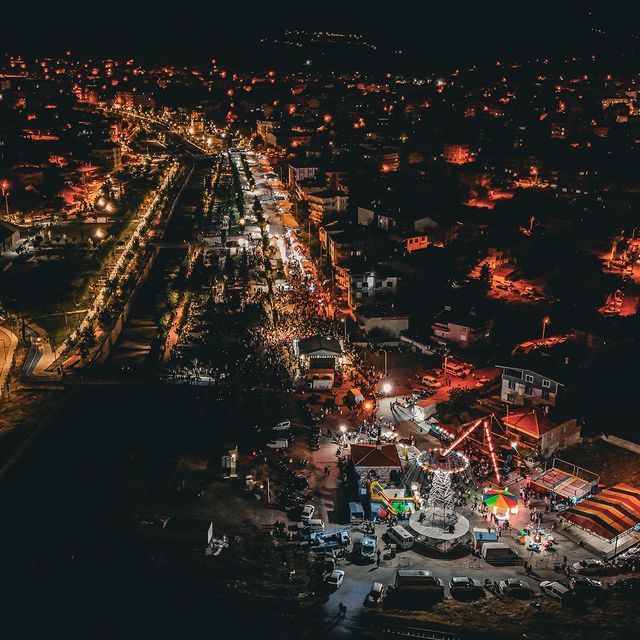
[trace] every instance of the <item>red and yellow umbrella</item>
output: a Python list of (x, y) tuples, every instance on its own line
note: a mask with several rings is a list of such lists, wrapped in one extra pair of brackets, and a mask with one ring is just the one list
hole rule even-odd
[(505, 490), (499, 490), (491, 490), (483, 494), (483, 501), (487, 506), (502, 509), (512, 509), (518, 505), (518, 498), (513, 494)]

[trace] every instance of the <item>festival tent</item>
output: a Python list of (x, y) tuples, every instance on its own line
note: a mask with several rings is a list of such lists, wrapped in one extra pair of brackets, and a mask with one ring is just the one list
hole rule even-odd
[(640, 521), (640, 490), (625, 484), (618, 484), (597, 494), (591, 498), (580, 502), (573, 507), (560, 514), (560, 517), (577, 526), (607, 541), (611, 541), (621, 536), (636, 526)]
[(503, 510), (510, 510), (518, 506), (518, 498), (513, 494), (505, 490), (491, 490), (483, 494), (483, 501), (488, 507), (492, 507)]
[(553, 493), (561, 498), (569, 499), (575, 502), (589, 493), (594, 486), (594, 482), (580, 478), (555, 467), (544, 472), (539, 476), (532, 478), (530, 487), (535, 490), (544, 492)]

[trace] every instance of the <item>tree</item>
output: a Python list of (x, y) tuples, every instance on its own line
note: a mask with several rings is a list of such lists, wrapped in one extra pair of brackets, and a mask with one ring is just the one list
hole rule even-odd
[(88, 325), (80, 332), (78, 346), (82, 360), (86, 360), (89, 354), (91, 349), (95, 346), (96, 342), (95, 330), (92, 325)]
[(162, 314), (159, 323), (159, 325), (162, 331), (166, 336), (172, 323), (172, 316), (170, 312), (166, 312)]
[[(480, 391), (473, 389), (465, 389), (453, 388), (450, 393), (447, 401), (438, 404), (438, 412), (442, 415), (450, 418), (454, 417), (456, 418), (467, 413), (478, 397)], [(465, 422), (462, 418), (461, 422)]]
[(492, 277), (491, 269), (487, 263), (485, 263), (481, 266), (479, 277), (480, 281), (484, 283), (489, 286), (491, 285)]

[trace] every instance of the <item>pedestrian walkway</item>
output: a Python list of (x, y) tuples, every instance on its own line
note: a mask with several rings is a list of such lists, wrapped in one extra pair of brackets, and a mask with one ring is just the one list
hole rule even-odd
[(45, 380), (59, 379), (61, 377), (57, 372), (49, 370), (55, 361), (56, 357), (49, 340), (48, 336), (44, 330), (35, 324), (29, 324), (26, 330), (31, 343), (31, 347), (23, 366), (23, 372), (26, 377), (34, 379)]

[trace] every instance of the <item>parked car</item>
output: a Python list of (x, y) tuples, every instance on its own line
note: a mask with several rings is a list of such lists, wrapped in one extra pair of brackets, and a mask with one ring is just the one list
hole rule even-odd
[(382, 603), (384, 596), (384, 587), (382, 583), (378, 582), (374, 582), (372, 586), (370, 591), (365, 600), (365, 606), (372, 607), (378, 606)]
[(504, 595), (516, 597), (528, 597), (532, 595), (532, 590), (528, 583), (525, 581), (517, 579), (508, 579), (499, 581), (498, 586), (499, 592)]
[(291, 424), (290, 420), (285, 420), (280, 422), (274, 426), (272, 428), (273, 431), (283, 431), (287, 430), (291, 428)]
[(331, 574), (327, 577), (326, 583), (331, 587), (335, 589), (339, 588), (344, 580), (345, 572), (341, 570), (333, 570)]
[(542, 592), (556, 599), (560, 600), (564, 600), (567, 594), (571, 593), (569, 588), (559, 582), (555, 581), (542, 581), (539, 586)]
[(602, 572), (608, 567), (602, 561), (595, 559), (585, 559), (571, 565), (571, 570), (575, 573), (587, 575), (594, 575)]
[(572, 590), (578, 595), (584, 596), (597, 595), (603, 591), (602, 582), (594, 580), (590, 578), (582, 576), (576, 576), (570, 579), (569, 585)]
[(290, 442), (286, 439), (277, 439), (266, 443), (266, 447), (274, 449), (281, 449), (288, 448)]
[(301, 518), (302, 522), (308, 522), (312, 517), (315, 511), (315, 507), (312, 505), (307, 504), (303, 506), (301, 513)]
[(481, 581), (464, 576), (453, 576), (449, 582), (449, 586), (450, 590), (459, 590), (480, 589), (483, 585)]
[(421, 381), (423, 385), (436, 389), (442, 386), (441, 382), (433, 375), (427, 374), (423, 376)]

